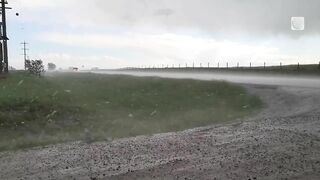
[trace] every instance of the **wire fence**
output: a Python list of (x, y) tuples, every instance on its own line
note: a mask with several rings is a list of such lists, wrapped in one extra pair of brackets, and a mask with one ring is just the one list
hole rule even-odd
[(302, 64), (299, 62), (295, 64), (290, 64), (286, 65), (281, 62), (277, 65), (268, 65), (265, 61), (263, 64), (257, 65), (254, 66), (252, 62), (251, 62), (247, 65), (241, 65), (240, 62), (235, 63), (237, 64), (231, 65), (228, 61), (224, 66), (223, 64), (219, 62), (215, 63), (209, 62), (207, 64), (201, 63), (195, 64), (197, 63), (193, 63), (187, 64), (189, 63), (181, 64), (172, 64), (150, 65), (145, 65), (137, 67), (132, 67), (122, 68), (128, 70), (132, 69), (137, 70), (149, 70), (154, 69), (152, 70), (159, 69), (157, 70), (164, 69), (221, 69), (221, 70), (225, 69), (229, 69), (233, 70), (237, 69), (241, 70), (242, 69), (251, 70), (249, 69), (256, 70), (288, 70), (288, 69), (297, 71), (302, 70), (307, 68), (316, 70), (316, 69), (320, 71), (320, 60), (318, 63), (312, 64)]

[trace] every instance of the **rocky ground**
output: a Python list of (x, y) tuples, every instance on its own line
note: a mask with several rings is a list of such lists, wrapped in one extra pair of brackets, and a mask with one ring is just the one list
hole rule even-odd
[(218, 125), (194, 129), (176, 133), (170, 133), (124, 139), (108, 142), (102, 142), (91, 144), (86, 144), (79, 142), (49, 146), (44, 148), (37, 148), (24, 151), (0, 153), (0, 179), (245, 179), (249, 180), (262, 179), (320, 179), (320, 88), (305, 88), (270, 86), (243, 85), (252, 93), (258, 95), (266, 102), (267, 107), (260, 113), (255, 116), (244, 121), (226, 125)]

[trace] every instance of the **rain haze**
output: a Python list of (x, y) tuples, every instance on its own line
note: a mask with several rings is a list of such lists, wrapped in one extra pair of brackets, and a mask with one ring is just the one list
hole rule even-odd
[[(265, 61), (270, 65), (280, 64), (314, 63), (318, 61), (320, 55), (317, 48), (320, 44), (319, 28), (320, 4), (319, 0), (310, 0), (306, 1), (298, 0), (223, 0), (159, 0), (155, 1), (147, 0), (93, 0), (88, 3), (71, 0), (32, 0), (28, 1), (16, 0), (10, 3), (20, 15), (20, 17), (14, 17), (14, 13), (9, 14), (10, 22), (10, 37), (14, 36), (10, 42), (12, 66), (19, 68), (23, 68), (19, 43), (25, 40), (30, 43), (30, 49), (29, 56), (36, 59), (42, 59), (46, 62), (56, 63), (58, 67), (65, 68), (72, 66), (82, 67), (88, 69), (95, 67), (107, 69), (128, 67), (159, 66), (163, 64), (196, 64), (209, 62), (234, 65), (238, 62), (245, 67), (251, 62), (255, 66), (261, 66)], [(305, 17), (305, 31), (291, 31), (291, 17)]]
[(24, 179), (125, 180), (160, 180), (205, 180), (244, 179), (249, 180), (270, 179), (297, 180), (301, 179), (320, 180), (320, 20), (320, 0), (79, 0), (0, 0), (0, 180)]

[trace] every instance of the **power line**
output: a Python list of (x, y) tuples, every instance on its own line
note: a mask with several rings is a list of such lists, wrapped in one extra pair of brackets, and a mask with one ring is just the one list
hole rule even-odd
[(23, 49), (24, 63), (24, 67), (26, 71), (27, 67), (27, 63), (26, 65), (28, 58), (27, 51), (30, 50), (25, 47), (29, 44), (28, 43), (24, 41), (25, 42), (20, 43), (23, 45), (22, 51)]

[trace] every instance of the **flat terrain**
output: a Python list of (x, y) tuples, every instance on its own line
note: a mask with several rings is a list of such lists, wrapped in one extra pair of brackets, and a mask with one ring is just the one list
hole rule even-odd
[[(154, 71), (161, 72), (193, 72), (226, 73), (235, 73), (246, 74), (250, 73), (261, 74), (276, 75), (274, 74), (280, 75), (301, 76), (308, 75), (319, 76), (320, 74), (320, 61), (319, 64), (306, 64), (300, 65), (296, 64), (294, 65), (290, 65), (280, 66), (280, 64), (277, 66), (270, 66), (262, 67), (264, 66), (244, 67), (236, 67), (232, 66), (227, 68), (222, 66), (218, 68), (210, 66), (211, 67), (185, 67), (181, 66), (180, 68), (176, 67), (158, 68), (149, 68), (135, 69), (137, 68), (129, 69), (124, 69), (121, 71), (137, 71), (137, 70), (141, 72), (156, 72)], [(100, 70), (98, 71), (102, 71), (104, 70)]]
[(42, 78), (35, 77), (24, 73), (14, 73), (4, 79), (0, 80), (0, 150), (11, 150), (65, 142), (82, 141), (88, 143), (98, 141), (108, 141), (119, 138), (141, 135), (149, 135), (157, 133), (172, 132), (219, 123), (234, 121), (247, 116), (260, 109), (262, 104), (259, 98), (247, 94), (244, 88), (223, 82), (212, 82), (206, 81), (165, 79), (153, 77), (147, 77), (139, 78), (131, 76), (115, 75), (102, 75), (86, 73), (52, 73)]
[(15, 179), (19, 178), (28, 179), (126, 179), (309, 179), (320, 179), (320, 112), (319, 108), (320, 102), (320, 91), (316, 88), (305, 88), (251, 85), (244, 85), (250, 92), (260, 96), (269, 106), (255, 117), (249, 118), (245, 122), (233, 123), (229, 125), (217, 125), (193, 129), (175, 133), (170, 133), (116, 140), (112, 142), (102, 142), (91, 144), (87, 144), (79, 142), (49, 146), (44, 148), (37, 148), (25, 151), (0, 153), (0, 179)]
[(240, 73), (236, 72), (216, 71), (212, 72), (202, 71), (198, 71), (196, 70), (187, 72), (179, 71), (133, 71), (135, 70), (127, 71), (112, 71), (95, 71), (95, 73), (104, 74), (108, 74), (112, 75), (116, 74), (121, 75), (130, 75), (142, 77), (157, 77), (179, 79), (190, 79), (210, 81), (225, 81), (233, 83), (241, 84), (264, 85), (276, 85), (280, 86), (301, 87), (320, 88), (320, 80), (319, 76), (303, 75), (286, 75), (274, 74), (252, 73), (248, 73), (242, 72)]
[(261, 113), (242, 122), (232, 123), (228, 125), (216, 125), (193, 129), (175, 133), (169, 133), (123, 139), (107, 142), (88, 144), (78, 142), (48, 146), (44, 148), (37, 148), (24, 151), (0, 153), (0, 179), (34, 179), (38, 178), (49, 179), (187, 179), (301, 179), (320, 179), (320, 109), (320, 89), (316, 86), (309, 85), (304, 87), (298, 86), (243, 85), (251, 94), (260, 96), (268, 106)]

